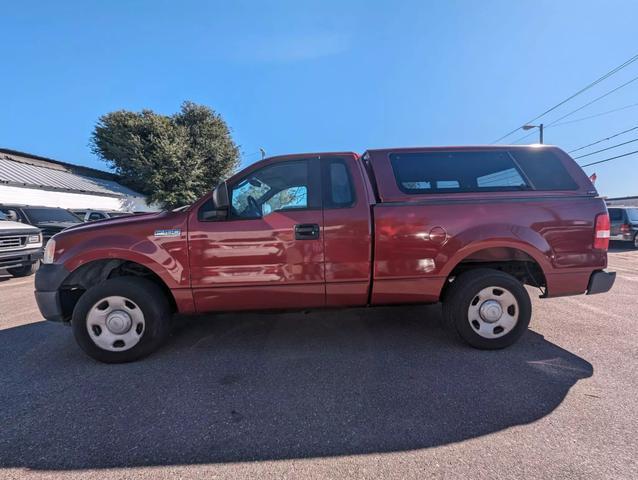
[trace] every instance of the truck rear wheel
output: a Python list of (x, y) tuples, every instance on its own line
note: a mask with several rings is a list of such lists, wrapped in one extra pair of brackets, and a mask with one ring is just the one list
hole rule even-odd
[(171, 313), (169, 304), (161, 288), (149, 280), (138, 277), (118, 277), (106, 281), (89, 289), (81, 296), (74, 309), (72, 317), (72, 325), (75, 338), (80, 347), (90, 356), (99, 361), (107, 363), (118, 363), (134, 361), (148, 355), (158, 348), (169, 334)]
[(7, 272), (14, 277), (24, 277), (32, 275), (37, 271), (39, 266), (39, 262), (35, 262), (35, 263), (18, 267), (10, 268), (7, 269)]
[(468, 271), (460, 275), (452, 282), (443, 302), (443, 310), (446, 321), (454, 327), (463, 340), (475, 348), (484, 349), (499, 349), (504, 348), (516, 342), (528, 328), (531, 317), (531, 301), (523, 284), (511, 275), (497, 270), (482, 268)]

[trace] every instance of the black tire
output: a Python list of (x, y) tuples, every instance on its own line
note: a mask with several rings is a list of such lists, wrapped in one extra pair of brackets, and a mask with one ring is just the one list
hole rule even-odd
[[(135, 361), (148, 355), (154, 351), (164, 342), (170, 331), (171, 308), (163, 290), (156, 284), (149, 280), (138, 277), (131, 276), (110, 279), (89, 289), (81, 296), (74, 309), (71, 322), (75, 338), (82, 350), (96, 360), (107, 363), (121, 363)], [(144, 319), (144, 328), (138, 343), (129, 349), (122, 351), (112, 351), (103, 349), (96, 344), (89, 334), (87, 326), (87, 316), (90, 310), (101, 300), (113, 296), (121, 296), (133, 302), (142, 312)]]
[(634, 237), (633, 242), (634, 249), (638, 249), (638, 233), (636, 233)]
[[(509, 346), (516, 342), (526, 331), (530, 322), (532, 309), (530, 298), (523, 284), (512, 276), (501, 271), (485, 268), (480, 268), (463, 273), (456, 278), (449, 287), (443, 300), (443, 310), (444, 318), (449, 327), (453, 327), (463, 340), (473, 347), (480, 349), (501, 349)], [(518, 305), (518, 318), (514, 327), (508, 332), (496, 338), (486, 338), (477, 333), (477, 328), (472, 326), (468, 313), (471, 304), (482, 290), (492, 286), (508, 291), (514, 296)]]
[(25, 265), (20, 267), (16, 267), (7, 269), (7, 272), (14, 277), (24, 277), (32, 275), (38, 270), (39, 266), (39, 261), (29, 265)]

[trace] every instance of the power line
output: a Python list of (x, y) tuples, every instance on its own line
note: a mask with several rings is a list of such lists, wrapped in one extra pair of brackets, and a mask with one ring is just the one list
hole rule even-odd
[(622, 146), (638, 141), (638, 138), (631, 140), (602, 149), (586, 154), (578, 156), (579, 157), (574, 157), (575, 160), (578, 159), (586, 157), (599, 153), (613, 149)]
[(562, 120), (600, 100), (615, 92), (628, 85), (638, 80), (638, 75), (627, 82), (619, 86), (596, 98), (576, 109), (572, 111), (553, 121), (547, 125), (548, 127), (556, 124)]
[[(530, 136), (536, 133), (537, 132), (531, 131), (533, 132), (528, 133), (521, 137), (513, 141), (512, 144), (516, 144), (519, 141), (529, 137)], [(544, 128), (546, 128), (545, 126)]]
[[(547, 124), (544, 128), (549, 128), (557, 124), (562, 120), (587, 107), (600, 100), (634, 82), (638, 79), (638, 75), (630, 80), (598, 97), (570, 112)], [(514, 141), (514, 143), (520, 140), (524, 139), (535, 133), (533, 131)], [(564, 124), (568, 122), (562, 123)]]
[[(544, 127), (545, 129), (549, 128), (553, 128), (570, 124), (576, 123), (605, 115), (630, 108), (638, 107), (638, 103), (634, 103), (628, 105), (607, 111), (580, 118), (559, 123)], [(512, 144), (524, 139), (536, 133), (532, 131), (513, 141)]]
[(638, 153), (638, 150), (630, 152), (620, 155), (601, 160), (590, 163), (584, 165), (580, 165), (582, 168), (597, 164), (598, 164), (610, 161), (619, 158), (625, 157), (634, 154)]
[(598, 144), (629, 132), (638, 129), (638, 125), (634, 127), (630, 128), (621, 132), (614, 134), (608, 137), (604, 138), (583, 146), (568, 151), (568, 153), (573, 153), (592, 146)]
[(563, 122), (553, 125), (553, 127), (561, 126), (575, 123), (593, 118), (599, 117), (605, 115), (619, 111), (638, 106), (638, 103), (635, 103), (607, 111), (585, 117), (582, 117), (578, 119), (572, 120), (565, 122)]
[[(634, 62), (638, 59), (638, 54), (637, 54), (605, 74), (567, 98), (528, 121), (523, 124), (529, 124), (535, 121), (558, 108), (574, 98), (598, 84)], [(519, 130), (522, 127), (519, 126), (491, 143), (497, 143)]]

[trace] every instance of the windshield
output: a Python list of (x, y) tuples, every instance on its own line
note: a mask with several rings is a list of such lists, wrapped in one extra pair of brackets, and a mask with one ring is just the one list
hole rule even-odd
[(32, 223), (53, 222), (62, 222), (81, 223), (80, 219), (69, 211), (59, 208), (29, 208), (24, 210)]
[(0, 212), (0, 221), (7, 220), (8, 220), (7, 216), (1, 211)]
[(628, 217), (631, 222), (638, 222), (638, 208), (630, 208), (632, 209), (627, 209), (627, 213)]

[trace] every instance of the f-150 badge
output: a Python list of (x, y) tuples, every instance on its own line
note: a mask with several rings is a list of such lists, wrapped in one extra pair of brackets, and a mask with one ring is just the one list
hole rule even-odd
[(157, 237), (177, 237), (181, 235), (181, 229), (157, 229), (159, 230), (155, 230), (154, 235)]

